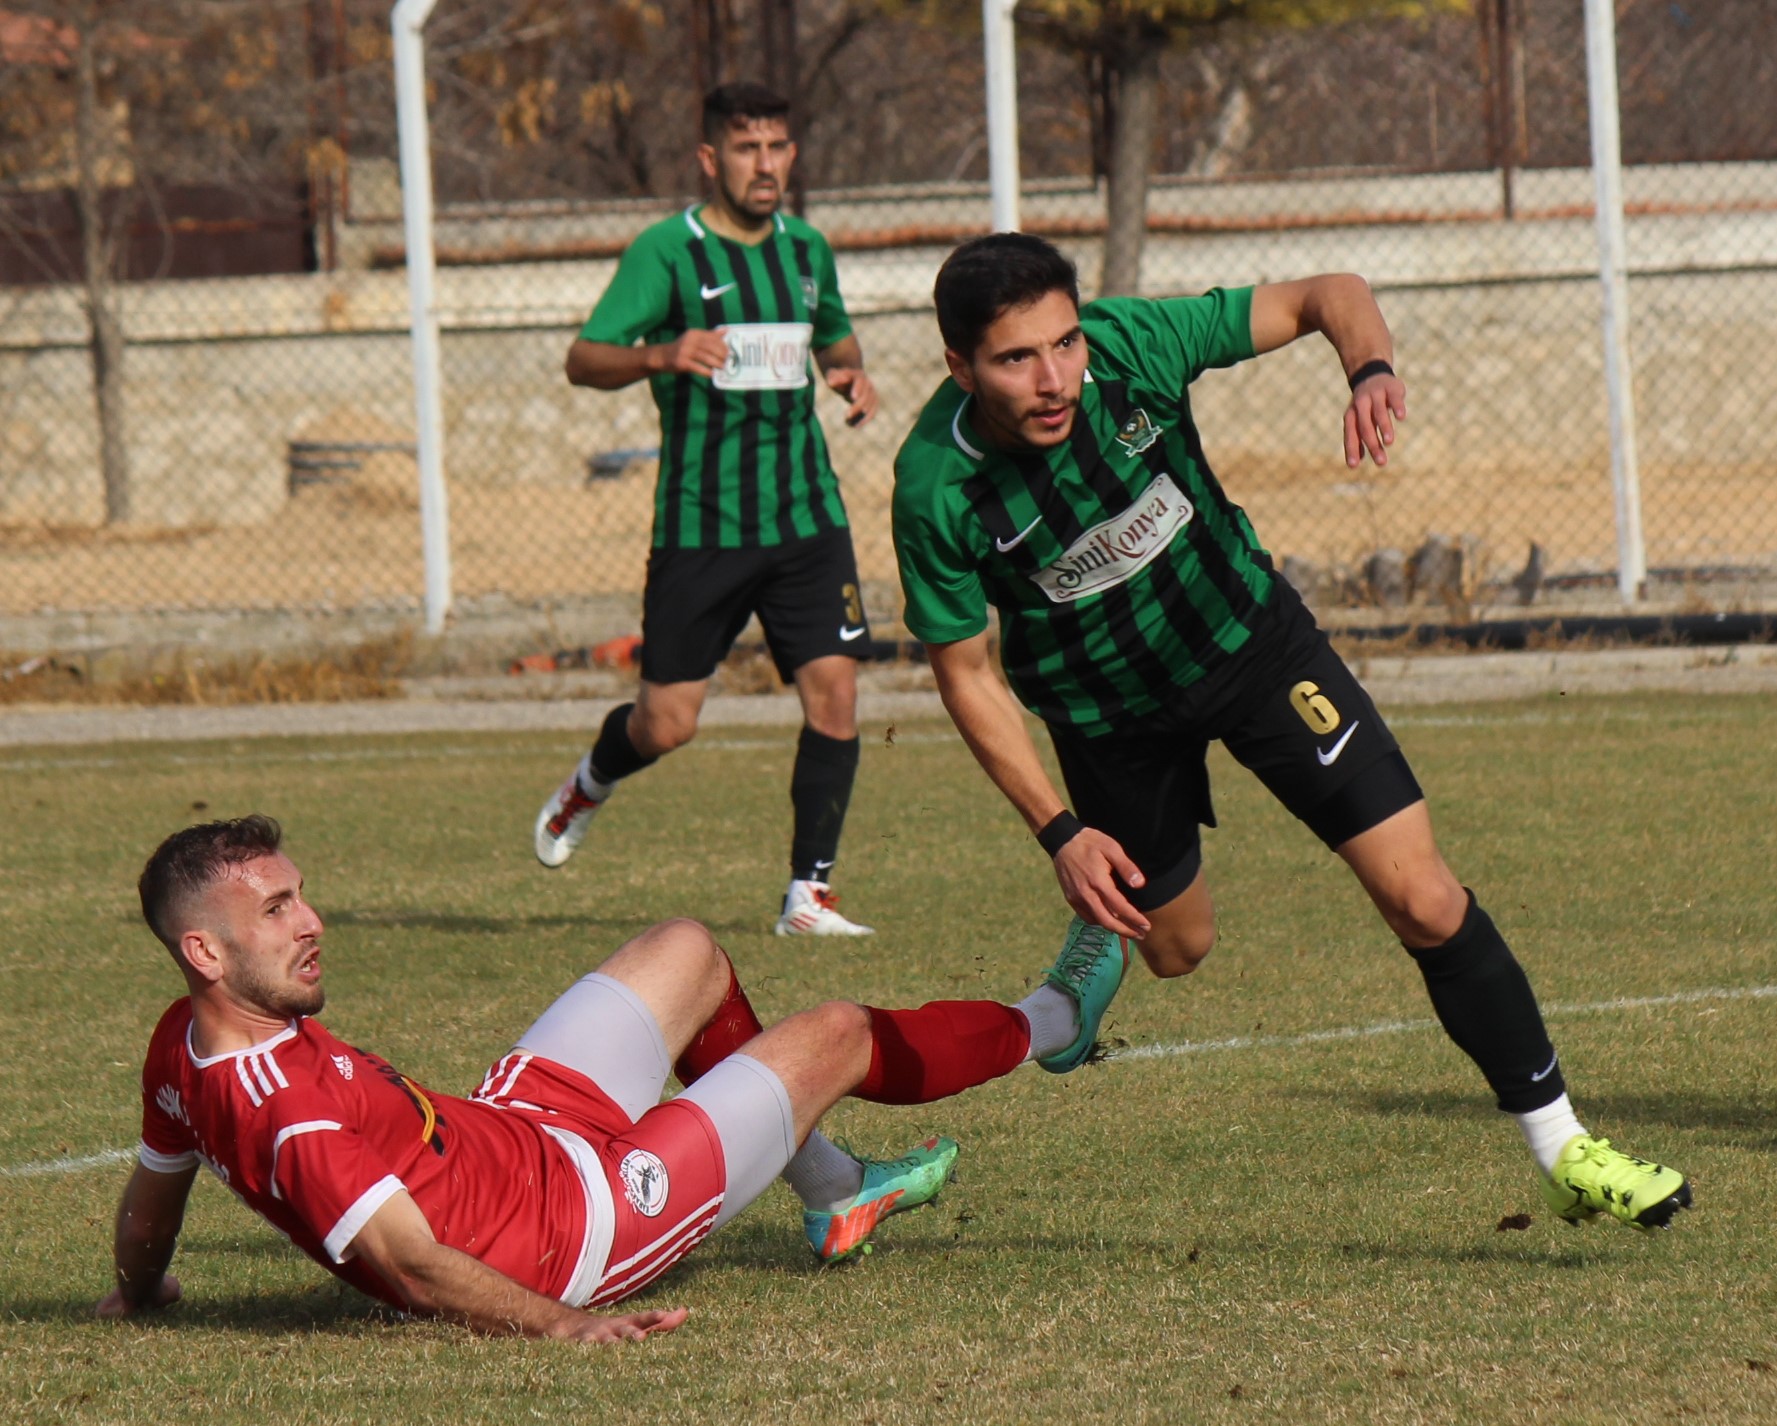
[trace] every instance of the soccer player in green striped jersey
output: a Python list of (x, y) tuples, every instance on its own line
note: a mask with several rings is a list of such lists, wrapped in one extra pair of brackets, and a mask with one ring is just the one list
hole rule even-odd
[[(636, 700), (612, 710), (590, 752), (537, 815), (535, 853), (547, 867), (563, 865), (618, 782), (693, 738), (710, 677), (750, 618), (757, 614), (779, 673), (799, 693), (805, 715), (792, 776), (791, 880), (775, 927), (779, 934), (864, 935), (871, 931), (840, 914), (829, 883), (857, 768), (856, 663), (870, 642), (846, 515), (814, 405), (820, 383), (847, 400), (846, 424), (856, 427), (875, 415), (878, 399), (841, 299), (831, 247), (815, 228), (778, 210), (797, 151), (787, 129), (787, 102), (757, 85), (734, 83), (706, 96), (698, 158), (713, 190), (711, 199), (649, 227), (632, 243), (568, 355), (566, 373), (573, 384), (613, 391), (647, 378), (660, 416), (661, 444), (652, 543), (644, 592), (641, 685)], [(823, 380), (811, 380), (811, 357)]]
[[(1421, 970), (1439, 1020), (1523, 1129), (1553, 1213), (1574, 1222), (1604, 1213), (1639, 1228), (1665, 1226), (1692, 1195), (1682, 1174), (1616, 1151), (1578, 1123), (1529, 981), (1493, 921), (1443, 861), (1419, 785), (1384, 720), (1212, 473), (1190, 407), (1194, 380), (1318, 331), (1335, 348), (1352, 392), (1344, 417), (1345, 462), (1385, 464), (1407, 405), (1388, 326), (1365, 281), (1345, 274), (1160, 301), (1110, 298), (1081, 307), (1073, 264), (1042, 239), (999, 233), (961, 245), (939, 271), (935, 299), (949, 373), (897, 455), (893, 526), (910, 630), (925, 643), (944, 703), (985, 771), (1027, 821), (1080, 920), (1136, 939), (1151, 970), (1163, 978), (1191, 973), (1214, 945), (1215, 915), (1203, 873), (1199, 827), (1215, 822), (1204, 755), (1216, 739), (1349, 866)], [(1017, 703), (1045, 721), (1073, 804), (1070, 810), (1039, 761)], [(997, 608), (1006, 691), (990, 665), (988, 607)]]

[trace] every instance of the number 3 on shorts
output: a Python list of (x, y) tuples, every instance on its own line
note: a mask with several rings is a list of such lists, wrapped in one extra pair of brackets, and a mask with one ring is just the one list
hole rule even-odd
[(1292, 687), (1288, 696), (1291, 706), (1316, 736), (1337, 730), (1342, 721), (1341, 715), (1328, 698), (1321, 693), (1318, 684), (1305, 680)]

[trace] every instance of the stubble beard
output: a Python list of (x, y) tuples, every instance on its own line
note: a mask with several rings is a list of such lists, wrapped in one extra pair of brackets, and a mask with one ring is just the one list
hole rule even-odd
[(720, 184), (721, 193), (728, 210), (739, 221), (746, 225), (757, 228), (767, 224), (780, 207), (783, 191), (781, 184), (774, 187), (772, 196), (761, 208), (743, 192), (738, 194), (723, 179)]
[(1026, 435), (1027, 421), (1025, 413), (1018, 409), (1003, 411), (984, 406), (984, 413), (991, 425), (1002, 434), (1004, 445), (1011, 449), (1033, 452), (1046, 452), (1066, 442), (1078, 417), (1079, 399), (1075, 397), (1064, 403), (1070, 417), (1064, 428), (1051, 439), (1040, 441), (1031, 439)]
[(236, 998), (265, 1014), (275, 1017), (294, 1018), (317, 1015), (325, 1005), (325, 989), (319, 983), (309, 986), (288, 983), (265, 973), (259, 965), (236, 951), (230, 986)]

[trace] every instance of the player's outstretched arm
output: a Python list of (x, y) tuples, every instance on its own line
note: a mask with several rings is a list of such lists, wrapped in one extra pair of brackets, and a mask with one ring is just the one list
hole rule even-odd
[[(984, 771), (1019, 812), (1034, 835), (1066, 809), (1033, 744), (1019, 706), (992, 669), (985, 632), (968, 639), (925, 646), (944, 705)], [(1083, 827), (1052, 855), (1056, 874), (1067, 901), (1082, 918), (1138, 940), (1149, 931), (1149, 923), (1117, 886), (1116, 877), (1133, 886), (1142, 884), (1142, 873), (1114, 839), (1094, 828)]]
[(729, 351), (721, 330), (688, 330), (672, 342), (648, 346), (627, 346), (578, 338), (570, 346), (564, 369), (570, 384), (615, 391), (657, 374), (672, 373), (711, 377), (725, 365)]
[(170, 1306), (183, 1295), (178, 1281), (167, 1272), (176, 1244), (196, 1167), (164, 1174), (137, 1164), (121, 1198), (114, 1233), (115, 1289), (98, 1303), (95, 1313), (102, 1318), (115, 1319)]
[(1357, 377), (1343, 419), (1343, 448), (1348, 467), (1356, 468), (1367, 454), (1379, 468), (1388, 463), (1388, 449), (1396, 439), (1395, 423), (1406, 418), (1406, 385), (1392, 372), (1393, 338), (1367, 281), (1353, 274), (1329, 274), (1303, 280), (1255, 287), (1252, 294), (1251, 331), (1255, 354), (1274, 350), (1310, 332), (1319, 331), (1335, 347), (1348, 381)]
[(543, 1296), (467, 1255), (437, 1242), (422, 1211), (407, 1192), (399, 1192), (382, 1205), (353, 1239), (349, 1250), (390, 1284), (412, 1311), (451, 1320), (492, 1335), (511, 1334), (604, 1344), (643, 1338), (654, 1333), (673, 1331), (686, 1320), (686, 1308), (661, 1309), (610, 1316), (593, 1315)]

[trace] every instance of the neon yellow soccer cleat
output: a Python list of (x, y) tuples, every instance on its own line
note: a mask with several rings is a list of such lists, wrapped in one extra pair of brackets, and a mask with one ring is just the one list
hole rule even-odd
[(1553, 1214), (1577, 1226), (1602, 1213), (1638, 1229), (1668, 1228), (1678, 1210), (1691, 1208), (1692, 1196), (1689, 1184), (1678, 1171), (1612, 1149), (1609, 1140), (1580, 1135), (1567, 1142), (1550, 1177), (1542, 1181), (1543, 1195)]

